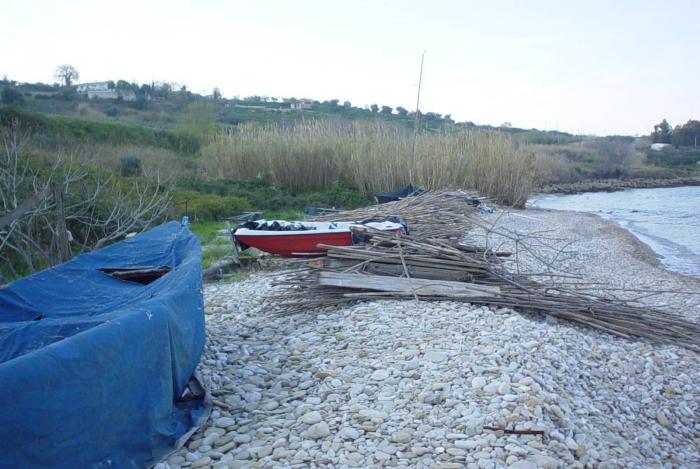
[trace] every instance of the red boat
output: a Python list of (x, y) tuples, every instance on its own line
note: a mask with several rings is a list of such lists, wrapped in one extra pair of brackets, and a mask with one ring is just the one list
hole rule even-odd
[(352, 222), (316, 222), (298, 221), (293, 222), (260, 220), (253, 222), (249, 222), (237, 228), (233, 235), (243, 250), (250, 246), (272, 254), (291, 257), (320, 255), (324, 253), (326, 249), (320, 248), (319, 244), (339, 246), (348, 246), (353, 244), (353, 234), (350, 228), (354, 226), (364, 226), (374, 229), (397, 233), (405, 231), (405, 226), (401, 224), (387, 221), (379, 222), (356, 223)]

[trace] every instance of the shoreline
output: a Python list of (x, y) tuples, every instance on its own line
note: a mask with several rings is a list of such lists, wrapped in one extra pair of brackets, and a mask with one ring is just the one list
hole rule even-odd
[(569, 183), (552, 184), (544, 186), (538, 189), (538, 193), (545, 194), (574, 194), (590, 192), (615, 192), (628, 189), (657, 188), (667, 188), (689, 186), (700, 186), (700, 176), (693, 176), (691, 177), (667, 178), (641, 178), (619, 179), (602, 179), (588, 180)]
[[(448, 469), (466, 467), (644, 467), (671, 464), (684, 468), (698, 465), (696, 418), (700, 409), (700, 354), (674, 345), (656, 345), (643, 340), (629, 340), (555, 318), (501, 308), (448, 301), (380, 300), (283, 316), (272, 314), (265, 303), (279, 291), (273, 274), (257, 271), (241, 282), (205, 285), (206, 345), (198, 370), (215, 400), (211, 420), (181, 449), (159, 464), (158, 469), (200, 467), (226, 468), (303, 467), (419, 467)], [(700, 291), (700, 280), (686, 278), (657, 266), (650, 250), (625, 229), (593, 214), (528, 208), (484, 214), (484, 219), (527, 235), (541, 235), (568, 248), (560, 267), (581, 276), (581, 282), (599, 282), (605, 287)], [(692, 295), (666, 293), (640, 300), (650, 307), (665, 305), (670, 311), (700, 322), (700, 298)], [(492, 427), (542, 431), (546, 435), (509, 435)], [(524, 267), (537, 260), (521, 254)]]
[[(572, 247), (576, 252), (564, 263), (567, 268), (571, 268), (586, 281), (599, 282), (622, 288), (635, 288), (658, 290), (700, 291), (700, 278), (684, 274), (668, 268), (662, 262), (663, 257), (630, 230), (622, 226), (615, 220), (606, 218), (594, 213), (530, 207), (522, 210), (512, 210), (515, 219), (506, 215), (503, 225), (510, 229), (527, 233), (539, 230), (549, 230), (548, 236), (559, 237), (565, 240), (573, 241)], [(649, 306), (659, 306), (666, 305), (679, 314), (689, 313), (695, 320), (700, 321), (700, 295), (692, 295), (686, 299), (683, 295), (663, 294), (647, 302)], [(531, 219), (523, 219), (518, 215), (524, 215)]]
[[(673, 237), (666, 237), (663, 232), (648, 232), (635, 226), (639, 221), (614, 212), (603, 209), (599, 206), (593, 206), (588, 210), (576, 210), (576, 204), (563, 202), (559, 203), (555, 202), (561, 197), (565, 200), (578, 200), (574, 199), (566, 199), (567, 196), (585, 197), (586, 193), (572, 194), (537, 193), (530, 197), (526, 209), (531, 210), (544, 210), (574, 214), (586, 214), (594, 216), (598, 219), (609, 223), (620, 231), (624, 236), (629, 235), (631, 243), (636, 245), (638, 249), (630, 251), (635, 257), (643, 256), (650, 264), (681, 276), (694, 279), (700, 279), (700, 271), (693, 267), (692, 259), (696, 257), (691, 248)], [(636, 212), (634, 205), (626, 209)], [(623, 191), (633, 191), (637, 188), (630, 188)], [(641, 197), (642, 191), (647, 188), (639, 188)], [(682, 257), (685, 252), (690, 257)], [(677, 186), (690, 188), (695, 186)], [(673, 189), (669, 187), (659, 189)], [(608, 197), (603, 195), (598, 197)], [(546, 202), (547, 198), (551, 202)], [(643, 211), (640, 207), (639, 211)]]

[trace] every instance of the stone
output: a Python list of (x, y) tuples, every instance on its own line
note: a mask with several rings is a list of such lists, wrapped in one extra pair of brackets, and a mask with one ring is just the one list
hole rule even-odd
[(270, 411), (277, 409), (279, 407), (279, 403), (278, 402), (274, 400), (269, 400), (271, 401), (266, 401), (263, 407), (265, 410)]
[(469, 450), (474, 449), (477, 447), (477, 443), (473, 440), (458, 440), (454, 441), (454, 446), (458, 448), (465, 449)]
[(310, 439), (314, 440), (322, 438), (330, 435), (330, 430), (328, 424), (325, 422), (320, 422), (315, 424), (310, 427), (305, 431), (301, 433), (301, 436), (306, 439)]
[(531, 461), (527, 460), (521, 460), (514, 463), (509, 466), (509, 469), (538, 469), (538, 465), (535, 463)]
[(496, 394), (501, 384), (501, 383), (497, 381), (493, 381), (482, 388), (485, 393), (490, 394)]
[(338, 433), (339, 437), (345, 440), (356, 440), (360, 435), (359, 431), (351, 427), (343, 427)]
[(528, 458), (532, 461), (541, 469), (557, 469), (560, 465), (559, 461), (549, 456), (545, 455), (535, 455)]
[(272, 458), (275, 460), (285, 459), (289, 453), (289, 451), (284, 448), (280, 447), (273, 449)]
[(453, 447), (446, 449), (447, 454), (450, 454), (451, 456), (460, 457), (464, 456), (467, 453), (464, 449)]
[(258, 449), (257, 454), (258, 458), (264, 458), (270, 455), (273, 451), (273, 449), (271, 445), (266, 445), (262, 446)]
[(671, 428), (671, 423), (668, 419), (664, 414), (663, 412), (659, 411), (656, 416), (657, 420), (661, 426), (668, 428)]
[(222, 453), (226, 453), (237, 446), (237, 443), (234, 441), (230, 441), (230, 442), (221, 446), (217, 448), (217, 452), (218, 451)]
[(320, 413), (317, 411), (312, 411), (303, 415), (300, 420), (304, 423), (307, 424), (312, 425), (321, 422), (322, 418)]
[(382, 411), (370, 409), (362, 409), (358, 414), (359, 417), (367, 419), (372, 419), (383, 420), (387, 418), (388, 414)]
[(390, 455), (381, 451), (376, 451), (374, 454), (375, 459), (376, 459), (381, 462), (384, 462), (390, 459), (391, 457)]
[(391, 436), (391, 441), (397, 443), (406, 443), (410, 441), (411, 441), (412, 437), (412, 432), (411, 432), (407, 430), (399, 430), (401, 431), (394, 432)]
[(235, 419), (228, 417), (222, 417), (217, 419), (214, 423), (217, 427), (222, 428), (226, 428), (235, 425), (236, 422)]
[(425, 353), (424, 358), (429, 361), (432, 362), (437, 363), (441, 363), (447, 360), (448, 359), (448, 355), (444, 353), (435, 351), (429, 351)]
[(211, 458), (208, 456), (203, 456), (203, 457), (191, 463), (190, 467), (194, 469), (208, 465), (211, 461)]
[(480, 389), (484, 387), (487, 383), (485, 378), (480, 376), (472, 379), (471, 384), (472, 388), (476, 389)]
[(371, 379), (377, 381), (382, 381), (388, 378), (390, 375), (389, 371), (388, 371), (384, 369), (378, 369), (371, 374)]
[(243, 443), (248, 443), (253, 440), (252, 439), (251, 435), (247, 434), (237, 434), (233, 437), (233, 441), (240, 444)]

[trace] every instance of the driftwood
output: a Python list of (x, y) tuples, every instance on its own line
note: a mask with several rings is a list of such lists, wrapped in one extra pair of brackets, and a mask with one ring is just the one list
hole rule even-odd
[[(279, 275), (277, 285), (286, 287), (281, 294), (270, 299), (270, 307), (281, 313), (292, 314), (332, 306), (379, 299), (412, 298), (419, 300), (448, 300), (511, 308), (519, 311), (544, 314), (590, 327), (625, 338), (644, 338), (650, 341), (675, 344), (700, 352), (700, 326), (673, 313), (649, 307), (638, 301), (645, 296), (629, 299), (619, 298), (626, 290), (612, 291), (608, 286), (567, 281), (574, 275), (556, 271), (555, 265), (563, 250), (552, 248), (549, 257), (542, 254), (546, 247), (543, 239), (513, 237), (519, 250), (530, 253), (546, 265), (546, 272), (524, 272), (517, 264), (517, 253), (511, 261), (497, 249), (462, 245), (457, 242), (470, 225), (485, 227), (485, 220), (476, 218), (469, 210), (452, 213), (437, 207), (443, 197), (432, 194), (425, 203), (398, 201), (393, 207), (404, 202), (404, 211), (393, 213), (408, 219), (427, 220), (426, 207), (439, 220), (452, 219), (438, 232), (414, 231), (409, 236), (374, 232), (371, 244), (351, 246), (323, 246), (328, 249), (326, 258), (304, 261), (303, 267)], [(389, 212), (393, 210), (379, 208), (375, 212)], [(355, 211), (346, 217), (356, 217), (359, 212)], [(497, 232), (506, 237), (512, 234)]]
[(496, 286), (477, 285), (472, 283), (414, 278), (405, 278), (375, 275), (359, 275), (350, 273), (328, 272), (319, 272), (318, 285), (325, 286), (358, 289), (385, 292), (398, 295), (405, 294), (436, 297), (442, 296), (449, 297), (471, 297), (475, 296), (494, 297), (500, 294), (500, 288)]

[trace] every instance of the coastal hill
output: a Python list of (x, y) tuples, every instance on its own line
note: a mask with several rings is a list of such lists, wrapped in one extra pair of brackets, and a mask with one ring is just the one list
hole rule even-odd
[[(305, 207), (340, 207), (349, 209), (370, 204), (374, 194), (402, 187), (410, 182), (427, 189), (459, 188), (476, 191), (505, 206), (523, 206), (530, 194), (539, 191), (606, 190), (693, 182), (699, 173), (700, 150), (694, 146), (695, 121), (673, 128), (665, 121), (651, 129), (649, 137), (574, 135), (562, 132), (515, 128), (506, 123), (498, 127), (456, 121), (448, 115), (422, 111), (418, 133), (414, 135), (415, 114), (405, 109), (376, 104), (363, 109), (341, 100), (283, 99), (257, 96), (225, 98), (216, 89), (207, 97), (168, 83), (136, 84), (121, 80), (82, 84), (22, 84), (6, 78), (0, 81), (0, 132), (4, 144), (4, 163), (29, 162), (13, 180), (2, 181), (2, 191), (18, 201), (40, 200), (54, 180), (63, 181), (67, 206), (77, 211), (66, 218), (67, 226), (80, 250), (89, 250), (164, 219), (188, 215), (205, 240), (222, 224), (215, 222), (247, 210), (261, 212), (269, 218), (297, 218)], [(59, 261), (17, 238), (15, 249), (0, 252), (5, 278), (14, 278)], [(44, 245), (55, 243), (46, 213), (51, 209), (49, 203), (27, 221), (26, 233), (48, 233)], [(15, 209), (11, 205), (0, 210), (0, 217), (6, 217)], [(84, 224), (87, 219), (100, 221), (98, 226)], [(652, 143), (662, 144), (662, 151), (653, 150)]]

